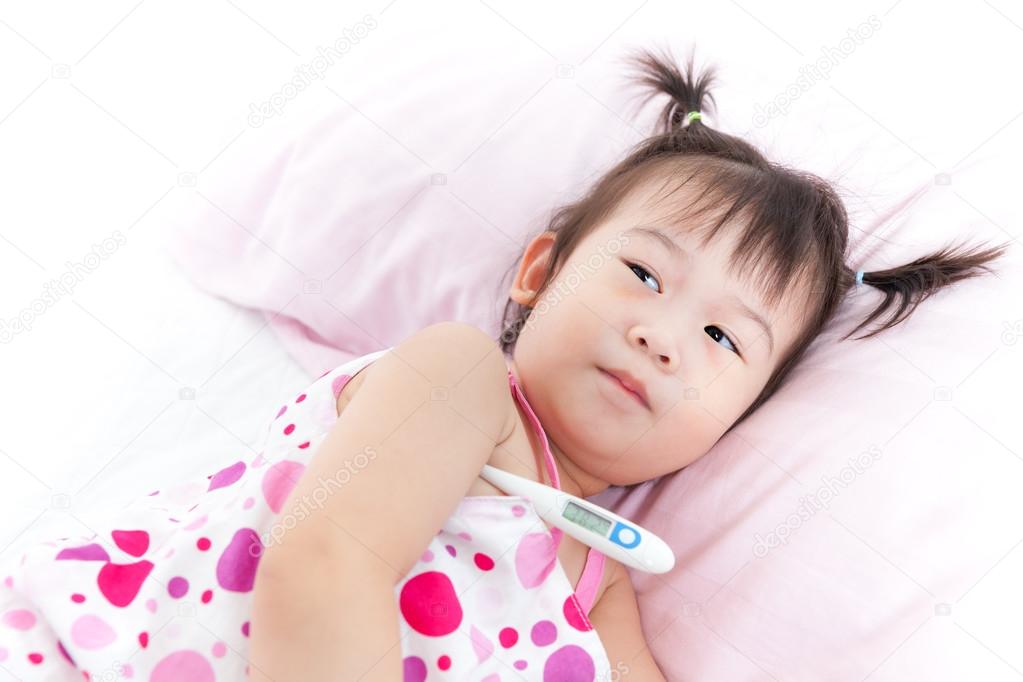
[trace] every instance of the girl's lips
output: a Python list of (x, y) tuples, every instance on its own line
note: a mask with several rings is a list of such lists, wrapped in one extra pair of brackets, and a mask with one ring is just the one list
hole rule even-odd
[(598, 368), (601, 374), (605, 377), (619, 389), (632, 398), (637, 404), (645, 409), (649, 409), (640, 395), (625, 386), (616, 376), (601, 368)]

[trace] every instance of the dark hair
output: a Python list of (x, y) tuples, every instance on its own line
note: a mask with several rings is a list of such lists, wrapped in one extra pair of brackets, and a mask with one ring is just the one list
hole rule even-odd
[[(600, 178), (580, 200), (556, 209), (546, 230), (556, 233), (544, 280), (534, 300), (539, 300), (577, 244), (616, 208), (633, 189), (645, 181), (665, 176), (662, 189), (674, 183), (673, 192), (692, 182), (700, 191), (695, 201), (669, 219), (678, 221), (711, 212), (715, 220), (702, 236), (702, 246), (712, 241), (725, 223), (738, 219), (744, 223), (729, 265), (731, 272), (740, 272), (764, 292), (764, 302), (772, 309), (801, 283), (805, 292), (801, 334), (779, 353), (781, 359), (758, 396), (728, 430), (736, 426), (774, 394), (813, 341), (826, 326), (855, 282), (855, 271), (845, 264), (848, 235), (848, 213), (834, 188), (820, 177), (770, 162), (747, 141), (714, 129), (695, 116), (689, 123), (689, 112), (705, 112), (714, 99), (709, 89), (716, 79), (713, 67), (694, 79), (692, 54), (684, 76), (669, 53), (658, 57), (642, 49), (627, 60), (639, 68), (638, 81), (651, 90), (642, 103), (661, 93), (669, 97), (653, 135), (637, 144), (627, 156)], [(861, 281), (885, 293), (883, 301), (843, 340), (893, 308), (897, 308), (877, 330), (858, 338), (867, 338), (895, 326), (908, 317), (923, 300), (942, 287), (976, 275), (1007, 248), (1008, 243), (986, 249), (961, 250), (951, 246), (897, 267), (864, 273)], [(506, 354), (512, 353), (518, 336), (532, 309), (509, 299), (505, 305), (500, 345)]]

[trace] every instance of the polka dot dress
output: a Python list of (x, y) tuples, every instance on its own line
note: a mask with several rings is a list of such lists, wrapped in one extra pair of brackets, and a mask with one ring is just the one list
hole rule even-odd
[[(266, 445), (256, 458), (241, 459), (199, 481), (190, 481), (150, 493), (122, 511), (118, 524), (89, 535), (36, 544), (0, 565), (0, 668), (16, 678), (41, 681), (122, 680), (213, 682), (246, 679), (253, 585), (262, 550), (288, 529), (289, 516), (280, 511), (319, 444), (336, 421), (336, 398), (354, 374), (390, 349), (384, 349), (352, 360), (327, 373), (279, 407), (269, 425)], [(570, 682), (609, 679), (610, 668), (606, 653), (556, 555), (562, 531), (547, 527), (525, 498), (513, 496), (465, 497), (394, 592), (399, 607), (404, 681), (469, 680), (476, 682), (535, 680)], [(510, 371), (513, 392), (532, 414)], [(548, 468), (556, 486), (558, 480), (547, 448)]]

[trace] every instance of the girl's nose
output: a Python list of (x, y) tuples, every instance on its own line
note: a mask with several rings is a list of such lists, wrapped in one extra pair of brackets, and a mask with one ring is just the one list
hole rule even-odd
[(635, 345), (648, 354), (653, 355), (662, 369), (672, 371), (677, 370), (678, 360), (677, 352), (669, 336), (650, 327), (635, 326), (628, 333), (629, 343)]

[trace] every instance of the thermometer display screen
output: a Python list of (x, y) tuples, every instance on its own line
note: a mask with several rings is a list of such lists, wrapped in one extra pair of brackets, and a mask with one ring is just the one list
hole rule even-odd
[(575, 503), (570, 501), (563, 512), (563, 516), (583, 527), (605, 536), (606, 536), (612, 525), (611, 521), (597, 514), (590, 511)]

